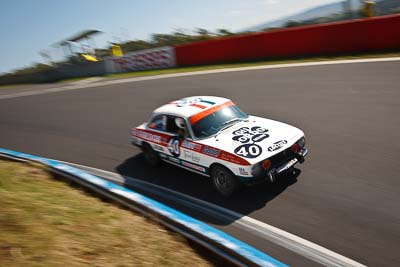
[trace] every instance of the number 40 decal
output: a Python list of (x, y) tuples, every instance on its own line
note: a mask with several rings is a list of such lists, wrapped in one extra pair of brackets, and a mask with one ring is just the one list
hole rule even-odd
[(254, 158), (258, 157), (261, 153), (262, 150), (260, 146), (256, 144), (243, 144), (235, 149), (234, 152), (234, 153), (243, 157), (250, 158)]
[(180, 153), (179, 140), (177, 139), (171, 138), (168, 142), (168, 147), (167, 145), (169, 152), (170, 150), (170, 153), (177, 157), (181, 154)]

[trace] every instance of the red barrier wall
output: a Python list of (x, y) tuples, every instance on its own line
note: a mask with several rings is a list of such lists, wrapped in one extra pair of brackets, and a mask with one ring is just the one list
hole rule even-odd
[(258, 59), (272, 57), (280, 57), (329, 54), (355, 52), (363, 52), (368, 51), (400, 48), (400, 14), (372, 18), (316, 25), (297, 27), (260, 33), (237, 36), (193, 43), (175, 47), (176, 59), (177, 66), (207, 64)]

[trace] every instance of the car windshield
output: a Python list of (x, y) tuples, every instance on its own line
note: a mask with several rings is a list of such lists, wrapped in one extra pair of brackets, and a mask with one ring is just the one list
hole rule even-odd
[(217, 133), (223, 129), (228, 127), (240, 121), (247, 119), (248, 115), (242, 111), (236, 106), (232, 104), (232, 106), (225, 107), (210, 114), (202, 118), (191, 125), (194, 134), (196, 138), (206, 138), (213, 135)]

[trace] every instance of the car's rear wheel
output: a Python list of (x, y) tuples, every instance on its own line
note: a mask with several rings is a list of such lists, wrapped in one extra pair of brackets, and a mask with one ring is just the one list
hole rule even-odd
[(222, 196), (227, 197), (231, 196), (234, 193), (240, 188), (240, 184), (236, 176), (228, 169), (220, 165), (216, 165), (218, 166), (214, 166), (211, 170), (211, 177), (213, 181), (213, 184), (215, 188)]
[(149, 144), (145, 143), (142, 146), (142, 150), (146, 161), (150, 166), (155, 167), (161, 164), (161, 160), (157, 152), (153, 150), (151, 146)]

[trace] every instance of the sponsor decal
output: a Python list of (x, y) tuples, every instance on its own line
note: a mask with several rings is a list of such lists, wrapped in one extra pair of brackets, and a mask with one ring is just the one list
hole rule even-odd
[(233, 163), (241, 165), (248, 165), (248, 162), (245, 160), (239, 157), (226, 152), (222, 152), (219, 157), (220, 159)]
[(128, 53), (121, 57), (110, 57), (106, 59), (106, 65), (108, 70), (112, 72), (122, 72), (138, 70), (160, 68), (169, 68), (175, 66), (174, 47), (161, 47), (159, 48), (149, 49)]
[(154, 150), (155, 150), (159, 151), (164, 152), (164, 148), (162, 146), (155, 144), (152, 145), (152, 146)]
[(202, 146), (199, 144), (184, 140), (181, 145), (183, 147), (181, 148), (186, 148), (191, 150), (200, 151)]
[(262, 148), (255, 143), (258, 143), (269, 137), (268, 130), (262, 127), (258, 126), (254, 126), (250, 128), (248, 127), (243, 127), (233, 132), (234, 137), (233, 135), (232, 139), (233, 141), (241, 143), (241, 145), (237, 147), (234, 151), (235, 154), (246, 158), (255, 158), (259, 156), (262, 152)]
[(269, 137), (268, 133), (267, 135), (268, 130), (262, 127), (258, 126), (255, 126), (250, 128), (248, 127), (243, 127), (233, 132), (233, 136), (232, 140), (237, 141), (243, 144), (250, 142), (260, 142)]
[(244, 169), (246, 168), (239, 167), (239, 171), (241, 175), (249, 175), (249, 173)]
[(161, 136), (156, 135), (152, 134), (142, 131), (136, 130), (132, 130), (132, 135), (142, 139), (144, 139), (152, 142), (161, 144), (162, 142), (163, 141)]
[(178, 164), (181, 164), (181, 161), (178, 159), (174, 157), (170, 156), (168, 156), (167, 160), (168, 158), (168, 160)]
[(191, 161), (192, 157), (192, 152), (188, 151), (184, 151), (184, 155), (183, 155), (185, 159), (190, 159)]
[(286, 143), (287, 145), (287, 141), (285, 140), (280, 140), (280, 141), (273, 143), (273, 145), (269, 147), (268, 146), (268, 151), (271, 152), (279, 149), (285, 145)]
[(192, 161), (197, 162), (197, 163), (200, 162), (200, 156), (199, 156), (194, 153), (192, 153)]
[(194, 162), (198, 162), (200, 161), (200, 157), (194, 153), (190, 151), (184, 151), (184, 155), (183, 153), (184, 158)]
[(206, 146), (205, 146), (202, 151), (202, 153), (215, 157), (218, 157), (221, 151), (218, 149), (213, 148)]
[(182, 161), (182, 165), (196, 170), (201, 172), (205, 172), (205, 168), (201, 166), (196, 165), (185, 161)]

